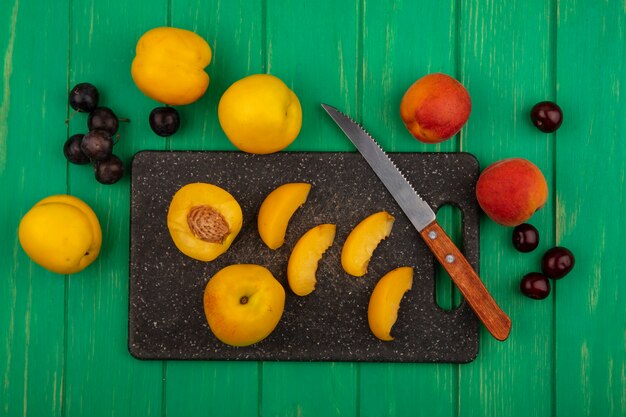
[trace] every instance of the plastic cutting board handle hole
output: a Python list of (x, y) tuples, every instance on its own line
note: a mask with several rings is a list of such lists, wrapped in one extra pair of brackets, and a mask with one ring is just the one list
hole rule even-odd
[[(453, 310), (461, 305), (462, 296), (445, 270), (433, 256), (435, 279), (435, 299), (438, 306), (447, 311)], [(462, 249), (463, 219), (463, 213), (459, 208), (451, 204), (443, 204), (437, 211), (437, 219), (442, 227), (458, 247)]]

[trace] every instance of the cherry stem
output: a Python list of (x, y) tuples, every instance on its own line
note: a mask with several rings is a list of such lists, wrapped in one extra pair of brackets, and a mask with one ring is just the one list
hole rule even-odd
[(115, 146), (119, 141), (120, 139), (120, 134), (116, 134), (118, 135), (115, 135), (115, 140), (113, 145)]
[(65, 124), (68, 124), (71, 119), (79, 112), (78, 110), (74, 110), (74, 111), (69, 117), (69, 118), (65, 120)]
[(118, 121), (121, 122), (130, 122), (132, 121), (128, 118), (118, 118)]

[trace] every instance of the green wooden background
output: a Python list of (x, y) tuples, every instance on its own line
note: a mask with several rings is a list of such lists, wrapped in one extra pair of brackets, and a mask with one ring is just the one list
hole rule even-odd
[[(19, 416), (626, 416), (626, 244), (625, 179), (626, 171), (626, 3), (622, 0), (395, 0), (328, 0), (306, 1), (266, 0), (1, 0), (0, 5), (0, 196), (0, 416)], [(482, 329), (479, 358), (468, 364), (321, 363), (137, 361), (127, 352), (129, 177), (110, 187), (96, 183), (89, 167), (67, 165), (61, 147), (68, 135), (86, 131), (85, 115), (78, 115), (68, 124), (67, 90), (77, 82), (89, 81), (100, 87), (102, 103), (133, 122), (122, 126), (116, 152), (128, 163), (135, 152), (146, 149), (233, 150), (218, 125), (216, 108), (220, 96), (231, 83), (249, 74), (265, 72), (279, 76), (297, 92), (303, 107), (303, 131), (289, 150), (349, 151), (354, 150), (318, 106), (323, 100), (360, 119), (389, 151), (467, 151), (476, 155), (483, 167), (501, 158), (519, 156), (533, 160), (543, 171), (551, 188), (548, 204), (531, 219), (541, 233), (541, 247), (531, 254), (518, 254), (509, 243), (510, 230), (483, 218), (481, 225), (481, 276), (513, 322), (511, 337), (504, 343), (496, 342)], [(144, 31), (163, 24), (194, 30), (209, 41), (215, 56), (208, 70), (212, 80), (207, 94), (195, 104), (180, 108), (184, 127), (171, 139), (158, 138), (148, 127), (147, 114), (157, 104), (139, 93), (129, 74), (135, 43)], [(103, 249), (97, 262), (79, 275), (52, 275), (31, 262), (20, 248), (16, 231), (21, 216), (39, 199), (58, 192), (79, 196), (95, 209), (104, 231)], [(474, 104), (470, 120), (459, 136), (440, 145), (421, 145), (408, 134), (399, 117), (399, 100), (410, 84), (424, 74), (439, 71), (455, 76), (468, 88)], [(518, 282), (525, 273), (538, 269), (541, 252), (556, 244), (569, 247), (577, 256), (576, 269), (543, 301), (530, 300), (519, 293)], [(566, 118), (557, 134), (542, 134), (528, 122), (531, 105), (546, 98), (559, 102)], [(458, 304), (458, 296), (447, 277), (437, 275), (438, 301), (446, 309)], [(459, 214), (448, 208), (439, 213), (450, 232), (458, 237)]]

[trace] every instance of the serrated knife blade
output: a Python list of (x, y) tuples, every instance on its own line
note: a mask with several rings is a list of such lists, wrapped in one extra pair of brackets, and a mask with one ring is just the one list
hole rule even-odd
[(438, 223), (434, 211), (419, 195), (397, 167), (371, 135), (355, 121), (332, 106), (321, 104), (325, 110), (355, 146), (377, 175), (424, 240), (427, 245), (455, 283), (468, 303), (491, 334), (498, 340), (506, 340), (510, 334), (511, 324), (510, 318), (502, 311), (488, 291), (477, 274), (459, 250)]

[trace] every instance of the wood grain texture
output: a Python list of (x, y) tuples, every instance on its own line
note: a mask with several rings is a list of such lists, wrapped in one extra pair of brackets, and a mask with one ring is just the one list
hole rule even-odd
[[(553, 190), (553, 166), (554, 138), (539, 131), (529, 121), (529, 109), (538, 101), (553, 98), (555, 78), (553, 67), (554, 46), (552, 32), (555, 16), (552, 2), (539, 1), (489, 2), (474, 0), (461, 3), (459, 35), (460, 43), (460, 78), (472, 97), (473, 109), (469, 120), (461, 135), (461, 149), (475, 154), (484, 168), (495, 161), (509, 157), (523, 157), (537, 164), (547, 178), (549, 189)], [(540, 247), (529, 255), (516, 252), (511, 243), (511, 228), (502, 227), (485, 217), (481, 225), (481, 259), (480, 276), (494, 298), (512, 320), (512, 330), (509, 339), (503, 343), (495, 341), (484, 331), (478, 359), (460, 370), (460, 416), (504, 415), (513, 416), (547, 416), (553, 412), (553, 327), (553, 305), (550, 298), (540, 302), (524, 297), (519, 291), (519, 282), (524, 274), (538, 270), (540, 254), (554, 243), (553, 222), (554, 199), (550, 198), (547, 204), (529, 220), (541, 233)], [(518, 366), (521, 359), (525, 367)]]
[(626, 114), (626, 4), (620, 1), (595, 2), (559, 1), (558, 6), (557, 49), (557, 100), (563, 106), (564, 121), (556, 136), (556, 244), (569, 248), (576, 255), (576, 264), (571, 273), (555, 284), (556, 296), (556, 416), (626, 416), (626, 287), (624, 262), (626, 251), (623, 240), (626, 229), (624, 182), (626, 170), (626, 146), (622, 139)]
[[(95, 180), (92, 167), (88, 166), (69, 166), (68, 189), (70, 193), (84, 199), (95, 211), (100, 221), (103, 234), (102, 251), (97, 261), (86, 270), (69, 278), (67, 297), (68, 324), (67, 333), (66, 416), (94, 415), (147, 416), (162, 415), (162, 364), (158, 362), (140, 362), (129, 356), (127, 346), (129, 230), (129, 174), (115, 185), (102, 185)], [(113, 150), (129, 168), (133, 153), (163, 143), (149, 134), (147, 118), (153, 103), (136, 88), (130, 76), (130, 68), (136, 42), (144, 31), (166, 23), (167, 1), (141, 1), (131, 4), (113, 1), (84, 2), (72, 1), (70, 10), (69, 77), (70, 85), (80, 82), (92, 82), (100, 90), (100, 105), (109, 107), (120, 117), (128, 117), (131, 123), (120, 123), (119, 139)], [(68, 125), (70, 134), (86, 132), (87, 115), (77, 114)], [(62, 106), (67, 100), (60, 96), (55, 106)]]
[(420, 232), (424, 240), (431, 249), (438, 261), (448, 272), (453, 281), (485, 327), (497, 340), (503, 341), (508, 338), (511, 328), (511, 320), (499, 307), (469, 263), (436, 221), (429, 225)]
[[(625, 312), (623, 187), (626, 173), (622, 132), (626, 126), (625, 83), (626, 6), (622, 0), (568, 0), (495, 2), (490, 0), (408, 1), (359, 0), (286, 2), (274, 0), (236, 0), (79, 1), (7, 0), (0, 2), (0, 192), (0, 370), (0, 416), (196, 415), (275, 416), (305, 415), (584, 416), (626, 416)], [(518, 254), (509, 243), (511, 231), (485, 218), (481, 226), (481, 278), (514, 323), (510, 339), (504, 343), (494, 341), (483, 331), (478, 359), (467, 365), (318, 363), (144, 362), (131, 358), (127, 350), (129, 180), (108, 187), (95, 182), (90, 167), (68, 166), (60, 150), (67, 135), (86, 131), (85, 115), (77, 115), (67, 127), (67, 91), (75, 82), (90, 81), (101, 89), (103, 103), (133, 122), (122, 126), (116, 150), (127, 164), (139, 149), (233, 149), (217, 122), (216, 107), (222, 92), (236, 79), (257, 72), (269, 72), (283, 78), (300, 97), (304, 113), (303, 130), (289, 150), (354, 151), (318, 106), (322, 100), (357, 118), (390, 151), (470, 151), (478, 157), (483, 167), (505, 157), (522, 156), (536, 163), (545, 173), (551, 192), (547, 205), (530, 219), (542, 235), (539, 248), (530, 254)], [(146, 118), (156, 103), (140, 94), (132, 82), (129, 69), (136, 40), (145, 30), (168, 23), (194, 30), (207, 38), (214, 51), (209, 92), (198, 103), (179, 108), (184, 125), (174, 137), (164, 140), (151, 133)], [(15, 236), (20, 218), (38, 199), (65, 191), (84, 199), (99, 215), (105, 236), (101, 258), (84, 272), (67, 277), (52, 275), (28, 260)], [(460, 78), (474, 101), (471, 119), (457, 138), (431, 147), (415, 141), (402, 126), (397, 107), (405, 89), (421, 75), (438, 70)], [(519, 295), (519, 281), (525, 273), (538, 270), (542, 252), (556, 244), (569, 247), (578, 258), (572, 274), (554, 285), (552, 296), (538, 302)], [(532, 104), (545, 99), (557, 100), (565, 112), (565, 122), (557, 134), (542, 134), (529, 123), (528, 114)], [(458, 214), (443, 213), (439, 220), (447, 231), (460, 221)], [(456, 298), (452, 286), (443, 279), (436, 287), (446, 300)]]
[[(51, 273), (30, 261), (19, 245), (17, 233), (20, 218), (39, 200), (52, 194), (65, 192), (66, 171), (62, 148), (67, 129), (63, 122), (66, 117), (67, 31), (59, 33), (58, 27), (67, 28), (67, 2), (59, 2), (59, 8), (42, 14), (32, 2), (15, 0), (0, 3), (0, 54), (3, 64), (2, 79), (0, 83), (0, 229), (2, 235), (0, 242), (0, 416), (62, 416), (63, 410), (65, 351), (65, 315), (64, 300), (66, 277)], [(50, 44), (45, 41), (48, 37), (57, 41)], [(22, 53), (26, 50), (39, 52), (35, 54)], [(61, 101), (59, 105), (54, 104), (59, 96)]]

